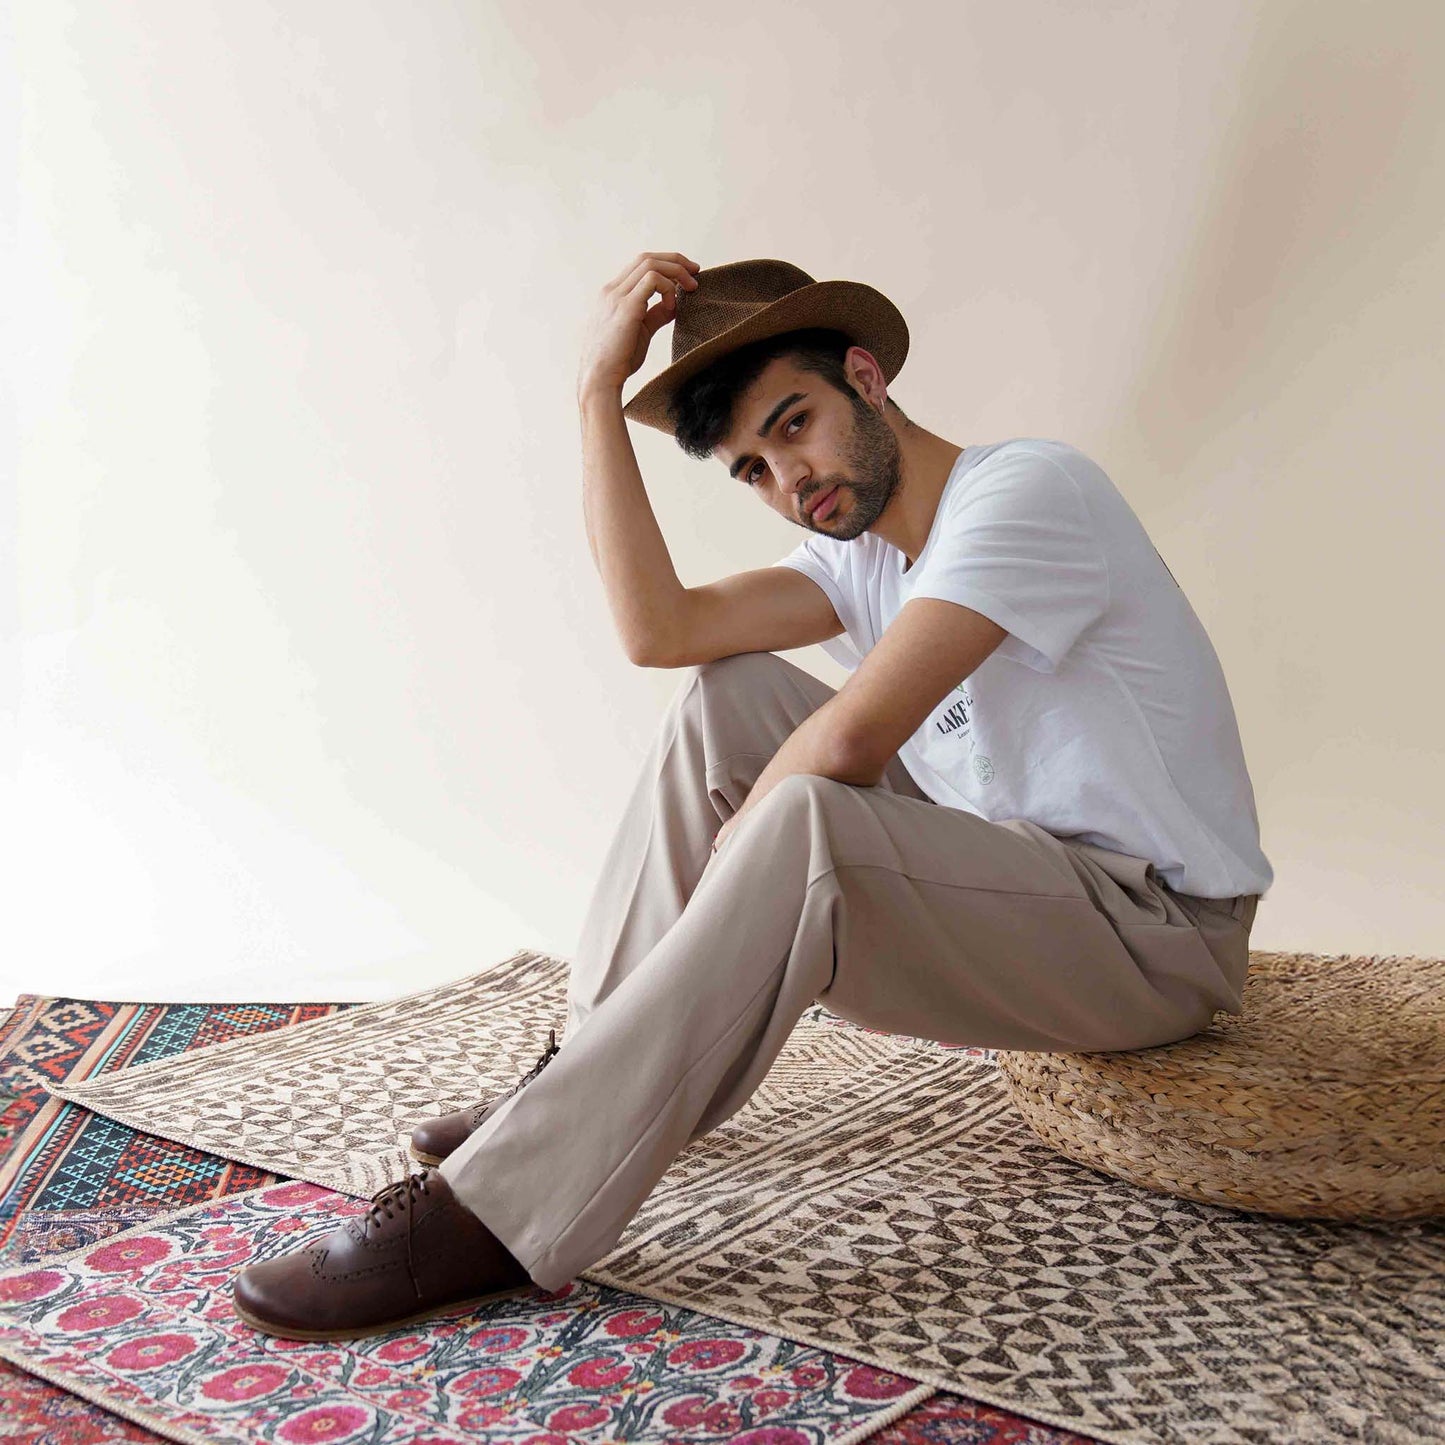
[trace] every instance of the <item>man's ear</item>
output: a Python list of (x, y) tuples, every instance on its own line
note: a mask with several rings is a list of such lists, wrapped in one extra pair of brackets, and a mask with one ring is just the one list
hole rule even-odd
[(850, 347), (844, 358), (846, 372), (859, 394), (871, 405), (880, 405), (886, 398), (886, 383), (882, 369), (876, 359), (863, 347), (855, 345)]

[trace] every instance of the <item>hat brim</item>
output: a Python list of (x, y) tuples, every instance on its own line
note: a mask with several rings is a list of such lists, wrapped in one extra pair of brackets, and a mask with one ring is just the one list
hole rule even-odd
[[(682, 385), (724, 355), (746, 345), (790, 330), (821, 326), (842, 331), (876, 358), (888, 383), (897, 375), (906, 357), (910, 334), (901, 312), (882, 293), (864, 283), (836, 280), (811, 283), (789, 293), (736, 325), (696, 347), (645, 384), (622, 409), (626, 419), (674, 435), (670, 406), (673, 396)], [(688, 292), (678, 298), (679, 307), (687, 305)]]

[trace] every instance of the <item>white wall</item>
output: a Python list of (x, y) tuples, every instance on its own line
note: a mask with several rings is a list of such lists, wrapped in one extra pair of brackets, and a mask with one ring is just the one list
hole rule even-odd
[[(524, 946), (570, 954), (611, 829), (678, 673), (635, 670), (620, 653), (583, 532), (574, 385), (579, 333), (597, 288), (641, 249), (681, 249), (705, 265), (762, 255), (878, 286), (909, 318), (913, 350), (892, 391), (914, 420), (962, 445), (1029, 433), (1073, 440), (1111, 471), (1210, 631), (1231, 686), (1276, 881), (1255, 925), (1254, 948), (1373, 953), (1442, 951), (1441, 443), (1445, 118), (1437, 82), (1443, 11), (1435, 3), (1016, 3), (624, 6), (510, 0), (457, 4), (29, 0), (7, 12), (8, 197), (13, 519), (3, 540), (16, 588), (6, 619), (9, 777), (0, 1002), (20, 991), (115, 998), (329, 1000), (378, 997), (477, 970)], [(777, 560), (798, 537), (715, 466), (687, 460), (667, 437), (637, 427), (634, 444), (681, 577), (689, 584)], [(836, 685), (844, 674), (812, 648), (793, 657)], [(666, 330), (634, 387), (666, 364)]]

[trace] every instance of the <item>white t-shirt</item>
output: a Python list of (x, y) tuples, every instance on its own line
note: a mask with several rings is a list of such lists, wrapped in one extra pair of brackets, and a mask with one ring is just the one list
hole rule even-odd
[(1166, 887), (1210, 899), (1267, 891), (1274, 873), (1261, 848), (1255, 799), (1225, 678), (1209, 636), (1130, 506), (1103, 470), (1076, 448), (1057, 441), (1021, 438), (965, 448), (951, 471), (923, 550), (911, 568), (904, 553), (868, 531), (847, 542), (812, 533), (778, 563), (808, 575), (827, 595), (847, 632), (820, 645), (852, 672), (910, 598), (931, 597), (963, 604), (1009, 630), (1002, 644), (942, 702), (898, 752), (908, 771), (932, 800), (994, 820), (1024, 818), (1053, 834), (1151, 860)]

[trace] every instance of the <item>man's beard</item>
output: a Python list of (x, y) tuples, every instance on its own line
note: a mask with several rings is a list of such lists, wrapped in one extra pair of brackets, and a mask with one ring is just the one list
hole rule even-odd
[[(844, 456), (852, 477), (825, 481), (811, 495), (813, 501), (837, 484), (841, 487), (829, 516), (816, 523), (809, 516), (799, 524), (809, 530), (840, 540), (852, 540), (875, 524), (892, 498), (901, 480), (901, 451), (895, 434), (882, 417), (860, 397), (853, 402), (854, 426)], [(839, 513), (845, 499), (851, 503), (845, 516)]]

